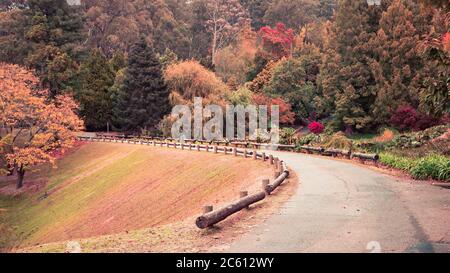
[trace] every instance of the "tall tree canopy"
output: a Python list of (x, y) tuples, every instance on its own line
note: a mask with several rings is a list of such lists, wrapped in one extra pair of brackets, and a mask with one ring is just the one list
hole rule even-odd
[(112, 120), (112, 99), (111, 88), (114, 84), (115, 76), (113, 69), (104, 55), (98, 50), (93, 50), (87, 60), (82, 64), (80, 74), (80, 88), (76, 95), (77, 99), (80, 104), (80, 116), (84, 119), (87, 130), (102, 130), (106, 128), (108, 123), (111, 124)]
[(153, 50), (147, 43), (145, 38), (141, 37), (137, 43), (132, 46), (128, 60), (128, 64), (122, 89), (120, 91), (115, 109), (115, 116), (116, 126), (125, 131), (130, 131), (139, 132), (145, 129), (154, 129), (161, 119), (170, 111), (169, 98), (169, 92), (162, 76), (161, 66)]

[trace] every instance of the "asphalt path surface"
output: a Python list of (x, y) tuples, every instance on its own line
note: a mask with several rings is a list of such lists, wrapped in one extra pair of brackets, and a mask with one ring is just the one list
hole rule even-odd
[(233, 243), (227, 251), (232, 252), (377, 252), (450, 252), (450, 190), (425, 183), (391, 176), (356, 164), (327, 158), (287, 152), (270, 152), (286, 162), (298, 175), (300, 184), (296, 192), (284, 205), (279, 212), (271, 216), (267, 220)]

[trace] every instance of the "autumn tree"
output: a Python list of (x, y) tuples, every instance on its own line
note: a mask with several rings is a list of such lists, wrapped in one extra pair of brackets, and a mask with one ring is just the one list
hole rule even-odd
[(234, 82), (238, 85), (244, 84), (246, 80), (246, 74), (242, 71), (248, 71), (252, 65), (256, 54), (256, 33), (251, 30), (249, 26), (238, 35), (238, 36), (235, 42), (228, 46), (218, 51), (216, 57), (216, 63), (215, 70), (217, 75), (226, 83)]
[(169, 92), (162, 76), (161, 64), (153, 50), (147, 43), (145, 37), (141, 37), (139, 41), (132, 47), (128, 60), (128, 65), (126, 70), (122, 88), (118, 96), (115, 108), (115, 118), (116, 126), (125, 131), (130, 131), (139, 132), (144, 129), (150, 130), (155, 129), (160, 120), (170, 111), (169, 98)]
[(262, 71), (250, 82), (246, 84), (248, 88), (249, 89), (253, 92), (258, 93), (262, 93), (265, 86), (268, 85), (271, 80), (273, 75), (276, 68), (280, 62), (281, 61), (274, 61), (272, 60), (267, 63)]
[(7, 166), (14, 169), (17, 174), (17, 189), (22, 187), (25, 174), (27, 170), (36, 165), (48, 162), (53, 163), (55, 159), (54, 155), (56, 151), (63, 152), (73, 146), (75, 140), (74, 131), (82, 129), (82, 122), (75, 113), (77, 105), (69, 96), (58, 96), (51, 102), (46, 99), (48, 91), (39, 89), (38, 85), (39, 81), (32, 73), (16, 65), (0, 63), (0, 121), (1, 125), (0, 136), (1, 149), (7, 161)]
[(207, 16), (208, 20), (206, 21), (207, 27), (211, 37), (211, 59), (214, 65), (216, 61), (216, 55), (219, 50), (234, 40), (242, 28), (250, 23), (248, 12), (243, 8), (238, 0), (205, 0)]
[(192, 61), (187, 61), (176, 64), (169, 65), (165, 71), (164, 76), (166, 82), (171, 93), (171, 101), (172, 105), (183, 104), (192, 105), (193, 101), (195, 97), (202, 97), (205, 104), (224, 104), (224, 99), (229, 92), (228, 87), (211, 71), (204, 67), (196, 61), (190, 60)]
[(80, 104), (80, 115), (84, 120), (87, 129), (95, 131), (105, 129), (108, 123), (111, 124), (112, 120), (112, 99), (111, 88), (114, 84), (115, 74), (106, 57), (98, 50), (93, 50), (87, 60), (81, 65), (80, 78), (81, 85), (79, 90), (75, 96)]
[(293, 124), (295, 120), (295, 114), (292, 110), (291, 105), (284, 100), (283, 98), (279, 97), (270, 97), (260, 93), (258, 94), (253, 94), (252, 99), (253, 104), (259, 106), (263, 106), (261, 105), (267, 106), (269, 117), (271, 114), (271, 110), (270, 112), (271, 107), (275, 105), (279, 107), (279, 120), (280, 124), (286, 125)]
[(293, 51), (294, 33), (293, 29), (287, 27), (282, 23), (277, 23), (274, 29), (269, 26), (266, 26), (260, 29), (260, 33), (262, 40), (262, 45), (263, 49), (271, 54), (274, 59), (279, 59), (283, 57), (290, 57)]

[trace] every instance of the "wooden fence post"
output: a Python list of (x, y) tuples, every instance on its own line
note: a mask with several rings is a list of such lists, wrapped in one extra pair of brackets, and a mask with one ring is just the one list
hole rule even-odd
[(269, 155), (269, 161), (272, 166), (274, 163), (274, 159), (273, 155)]
[(218, 148), (216, 144), (214, 147), (214, 154), (217, 154), (218, 152)]
[[(240, 191), (240, 197), (241, 199), (248, 196), (248, 191)], [(246, 209), (249, 209), (249, 206), (247, 206)]]
[(264, 163), (266, 160), (266, 155), (263, 151), (262, 155), (262, 159)]
[(257, 160), (257, 151), (255, 150), (253, 150), (253, 159), (256, 160)]
[(247, 149), (244, 149), (244, 158), (247, 158)]
[(211, 205), (206, 205), (205, 207), (204, 205), (203, 212), (205, 214), (213, 211), (213, 206)]
[(236, 156), (237, 156), (237, 148), (235, 147), (231, 148), (233, 149), (233, 155)]
[(270, 180), (268, 179), (263, 179), (262, 182), (262, 188), (264, 192), (268, 193), (267, 190), (268, 184), (269, 186)]

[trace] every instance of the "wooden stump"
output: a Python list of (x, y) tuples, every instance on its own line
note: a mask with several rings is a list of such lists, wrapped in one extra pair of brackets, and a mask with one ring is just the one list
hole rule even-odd
[[(236, 156), (237, 156), (237, 148), (235, 147), (231, 148), (233, 149), (233, 155)], [(226, 147), (225, 150), (226, 151)], [(226, 153), (227, 152), (225, 152), (225, 153)]]
[(257, 153), (255, 149), (253, 152), (253, 159), (256, 160), (257, 160)]

